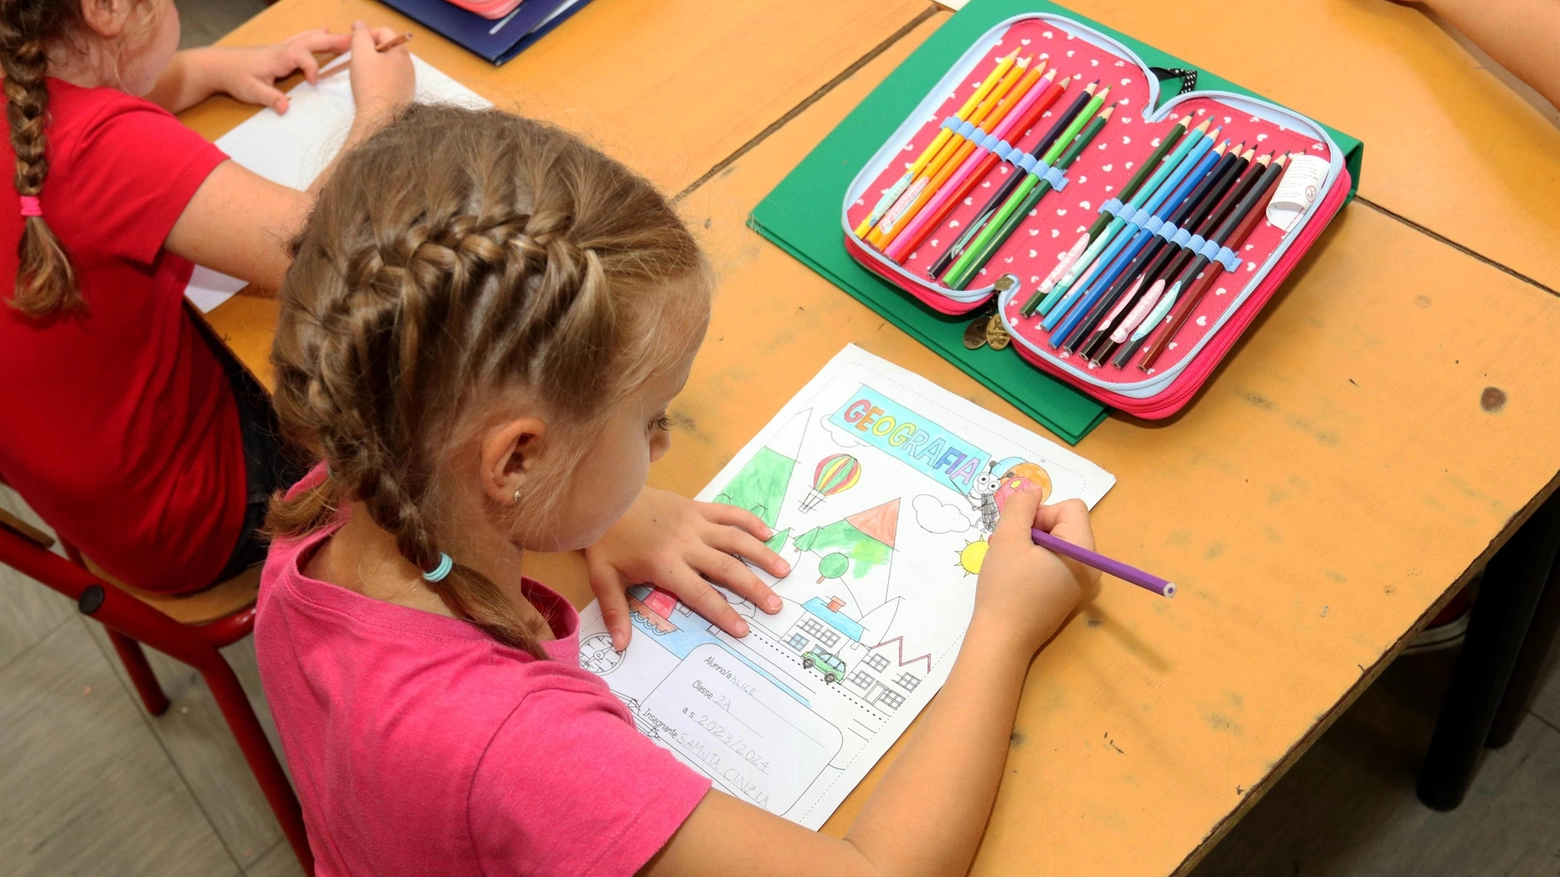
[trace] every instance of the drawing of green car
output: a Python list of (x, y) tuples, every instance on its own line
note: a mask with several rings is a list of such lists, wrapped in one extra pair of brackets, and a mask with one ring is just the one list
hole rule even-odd
[(826, 682), (830, 684), (835, 683), (844, 677), (846, 669), (844, 662), (836, 656), (816, 648), (803, 656), (803, 668), (816, 669), (823, 675)]

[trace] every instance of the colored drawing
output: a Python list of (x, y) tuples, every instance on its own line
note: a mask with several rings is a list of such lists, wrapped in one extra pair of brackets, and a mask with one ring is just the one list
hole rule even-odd
[(598, 673), (631, 712), (636, 727), (722, 791), (810, 828), (819, 827), (904, 731), (948, 677), (967, 630), (989, 535), (1013, 489), (1034, 484), (1057, 496), (1098, 500), (1112, 480), (1096, 466), (921, 378), (853, 348), (840, 355), (731, 460), (698, 498), (737, 505), (760, 517), (773, 532), (765, 544), (790, 562), (791, 573), (778, 581), (754, 565), (754, 574), (780, 598), (781, 609), (773, 615), (721, 588), (749, 626), (746, 637), (730, 637), (670, 594), (642, 584), (628, 589), (632, 635), (624, 653), (613, 652), (599, 608), (581, 611), (581, 665)]
[(823, 459), (816, 468), (811, 488), (800, 506), (800, 511), (807, 512), (813, 509), (827, 497), (838, 494), (855, 486), (859, 481), (861, 474), (861, 466), (856, 458), (848, 454), (833, 454)]
[(821, 584), (827, 579), (836, 579), (843, 575), (850, 567), (850, 557), (842, 552), (835, 552), (824, 557), (820, 563), (817, 583)]
[(770, 539), (765, 542), (766, 546), (777, 553), (783, 550), (791, 532), (790, 527), (773, 534)]
[(987, 542), (983, 539), (969, 543), (959, 551), (959, 558), (958, 565), (964, 570), (967, 575), (978, 575), (982, 567), (983, 561), (989, 546)]
[(772, 528), (776, 525), (788, 484), (792, 476), (811, 411), (796, 414), (776, 437), (758, 450), (745, 466), (715, 497), (715, 501), (745, 509), (756, 515)]

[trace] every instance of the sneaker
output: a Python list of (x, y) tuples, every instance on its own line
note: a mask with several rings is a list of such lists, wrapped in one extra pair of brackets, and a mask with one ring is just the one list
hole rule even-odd
[(1420, 653), (1445, 649), (1459, 645), (1465, 636), (1473, 603), (1473, 592), (1478, 581), (1477, 575), (1474, 581), (1462, 590), (1437, 614), (1420, 634), (1404, 649), (1404, 653)]

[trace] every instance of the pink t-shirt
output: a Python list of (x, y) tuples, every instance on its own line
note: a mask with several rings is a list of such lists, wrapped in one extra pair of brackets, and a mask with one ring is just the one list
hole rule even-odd
[(546, 646), (551, 662), (502, 646), (463, 621), (390, 604), (305, 576), (301, 571), (312, 551), (341, 524), (300, 539), (276, 541), (264, 570), (254, 635), (262, 679), (297, 787), (319, 877), (417, 875), (632, 875), (669, 839), (702, 798), (711, 783), (636, 732), (629, 713), (599, 678), (578, 666), (578, 615), (565, 599), (534, 581), (525, 580), (527, 598), (548, 618), (557, 639)]

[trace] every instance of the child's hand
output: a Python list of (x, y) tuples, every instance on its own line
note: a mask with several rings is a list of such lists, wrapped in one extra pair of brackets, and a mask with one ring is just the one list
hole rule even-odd
[(278, 113), (286, 113), (289, 99), (274, 85), (276, 81), (300, 70), (311, 84), (317, 82), (319, 65), (313, 53), (343, 53), (350, 47), (350, 35), (330, 33), (325, 27), (298, 34), (279, 44), (255, 47), (211, 49), (211, 73), (213, 90), (224, 92), (243, 102), (272, 108)]
[(629, 511), (586, 554), (592, 589), (598, 598), (615, 649), (626, 649), (631, 632), (625, 588), (637, 584), (652, 583), (676, 595), (681, 601), (732, 636), (745, 636), (749, 627), (730, 604), (703, 577), (715, 581), (771, 614), (780, 611), (781, 600), (737, 558), (745, 558), (777, 578), (788, 574), (791, 566), (762, 542), (773, 534), (759, 518), (744, 510), (721, 504), (695, 502), (671, 493), (646, 487)]
[(1080, 601), (1085, 591), (1096, 587), (1100, 573), (1087, 566), (1059, 556), (1035, 544), (1029, 532), (1034, 527), (1093, 551), (1095, 543), (1085, 503), (1075, 499), (1049, 506), (1041, 506), (1039, 491), (1025, 491), (1012, 495), (992, 534), (978, 579), (975, 616), (991, 629), (1010, 629), (1026, 652), (1038, 650)]
[(387, 119), (402, 107), (412, 102), (415, 91), (415, 75), (409, 50), (405, 44), (381, 52), (375, 48), (394, 39), (399, 35), (388, 27), (370, 28), (360, 20), (353, 24), (351, 39), (351, 86), (357, 112), (357, 120), (375, 125)]

